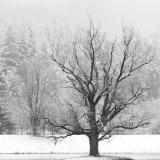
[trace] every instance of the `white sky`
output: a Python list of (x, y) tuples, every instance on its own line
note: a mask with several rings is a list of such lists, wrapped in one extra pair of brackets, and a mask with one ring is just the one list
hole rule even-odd
[(56, 23), (58, 25), (68, 25), (74, 27), (78, 25), (83, 26), (87, 24), (89, 15), (92, 15), (92, 19), (95, 21), (106, 31), (114, 33), (115, 35), (119, 33), (121, 29), (122, 24), (127, 24), (134, 25), (142, 34), (146, 35), (150, 35), (156, 33), (160, 33), (160, 0), (0, 0), (0, 25), (5, 23), (10, 24), (16, 23), (14, 24), (30, 24), (43, 25)]

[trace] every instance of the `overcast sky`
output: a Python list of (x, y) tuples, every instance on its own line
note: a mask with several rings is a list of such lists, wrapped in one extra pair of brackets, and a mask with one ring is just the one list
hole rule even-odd
[(142, 34), (151, 35), (155, 33), (160, 33), (160, 0), (0, 0), (0, 24), (27, 24), (42, 25), (46, 25), (56, 23), (56, 25), (68, 25), (72, 27), (83, 26), (87, 24), (88, 17), (91, 15), (94, 20), (106, 31), (114, 33), (115, 35), (119, 33), (121, 28), (122, 24), (134, 25)]

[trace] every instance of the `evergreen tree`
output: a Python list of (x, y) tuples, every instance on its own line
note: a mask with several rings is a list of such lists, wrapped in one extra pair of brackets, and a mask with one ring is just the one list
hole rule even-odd
[(0, 134), (12, 134), (15, 129), (15, 125), (10, 121), (9, 116), (9, 115), (6, 110), (1, 107), (0, 108)]

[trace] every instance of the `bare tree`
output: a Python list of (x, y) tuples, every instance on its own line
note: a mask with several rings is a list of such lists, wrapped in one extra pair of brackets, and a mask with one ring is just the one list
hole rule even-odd
[(63, 73), (65, 73), (70, 85), (68, 87), (76, 91), (77, 96), (74, 101), (67, 101), (68, 110), (62, 118), (58, 120), (52, 121), (48, 118), (45, 118), (46, 122), (60, 130), (67, 131), (65, 136), (56, 136), (53, 138), (63, 138), (74, 135), (85, 135), (89, 138), (90, 150), (90, 155), (95, 156), (99, 156), (98, 143), (103, 140), (109, 138), (120, 129), (135, 129), (149, 123), (147, 118), (139, 115), (137, 113), (133, 114), (133, 108), (139, 103), (143, 101), (146, 94), (146, 86), (135, 76), (137, 71), (151, 62), (154, 57), (154, 51), (152, 45), (143, 46), (136, 36), (134, 29), (125, 27), (122, 28), (123, 34), (120, 42), (116, 39), (112, 42), (107, 41), (104, 35), (99, 32), (99, 29), (95, 29), (94, 24), (90, 22), (89, 28), (84, 35), (82, 35), (77, 39), (73, 41), (71, 49), (64, 55), (63, 51), (60, 46), (52, 48), (53, 53), (52, 58), (53, 62), (57, 64), (61, 68)]
[(37, 136), (39, 127), (40, 127), (42, 115), (43, 117), (45, 114), (46, 108), (45, 104), (47, 95), (46, 94), (46, 86), (47, 76), (46, 74), (42, 72), (42, 70), (39, 65), (34, 62), (32, 63), (28, 63), (25, 65), (24, 66), (20, 74), (22, 78), (22, 95), (19, 96), (18, 101), (19, 106), (22, 113), (29, 121), (32, 128), (32, 134), (35, 136)]

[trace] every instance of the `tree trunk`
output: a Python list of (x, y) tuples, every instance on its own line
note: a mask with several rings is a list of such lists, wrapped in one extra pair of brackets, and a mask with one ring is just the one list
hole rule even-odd
[(34, 127), (32, 127), (32, 132), (33, 136), (37, 136), (38, 135), (37, 131), (37, 127), (32, 126)]
[(96, 132), (91, 132), (91, 134), (89, 138), (90, 151), (89, 155), (90, 153), (90, 156), (95, 156), (95, 157), (99, 156), (98, 142), (98, 136)]
[(90, 110), (90, 117), (89, 115), (90, 119), (90, 129), (91, 127), (90, 132), (89, 138), (90, 148), (90, 155), (93, 156), (99, 156), (98, 143), (98, 135), (96, 121), (96, 115), (95, 104), (94, 106), (91, 102), (90, 107), (91, 105)]

